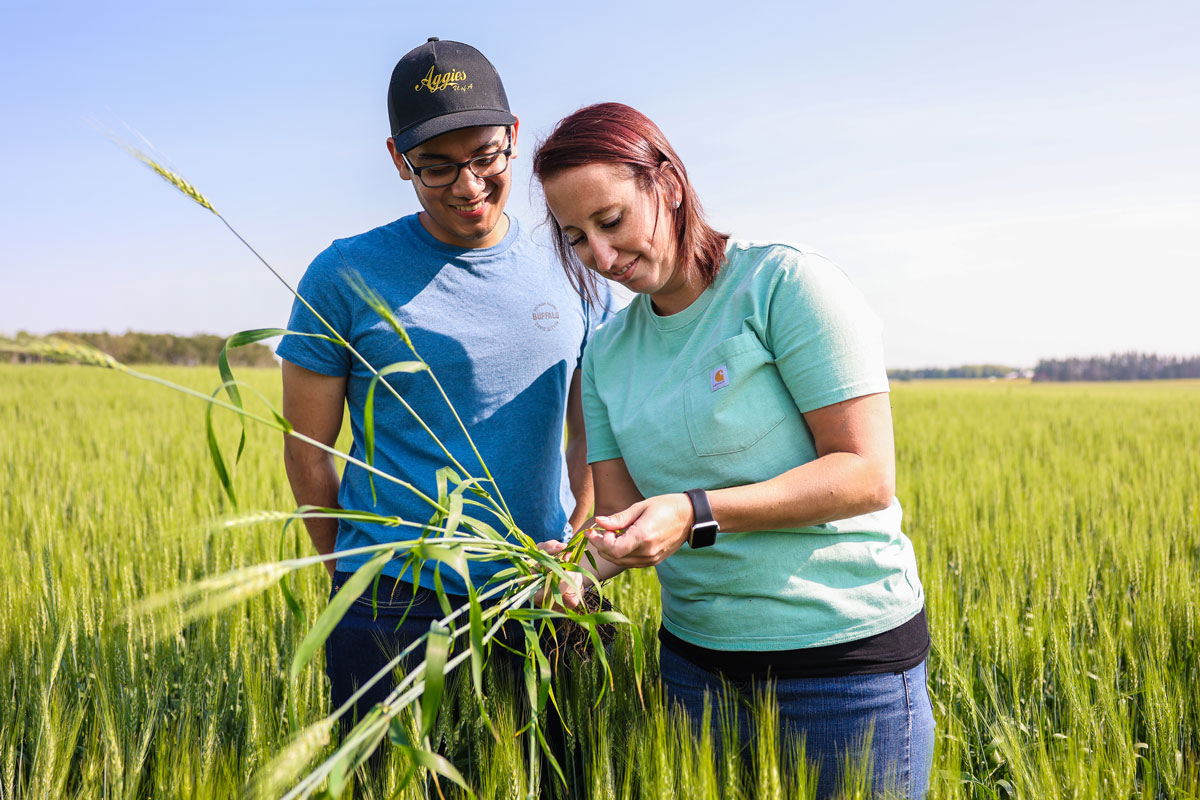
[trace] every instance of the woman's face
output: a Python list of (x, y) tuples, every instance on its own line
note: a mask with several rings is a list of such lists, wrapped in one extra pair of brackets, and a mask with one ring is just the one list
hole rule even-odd
[(694, 291), (694, 283), (677, 264), (672, 221), (672, 206), (680, 200), (677, 182), (665, 174), (664, 190), (643, 190), (623, 165), (591, 164), (571, 168), (555, 174), (543, 183), (546, 200), (551, 213), (583, 264), (606, 278), (637, 292), (651, 295), (661, 313), (670, 314), (686, 308), (704, 288)]

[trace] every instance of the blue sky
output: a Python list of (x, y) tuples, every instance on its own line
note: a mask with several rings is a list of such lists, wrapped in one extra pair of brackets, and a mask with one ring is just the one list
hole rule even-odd
[(822, 3), (653, 4), (620, 1), (601, 4), (507, 3), (485, 11), (480, 4), (316, 3), (9, 3), (0, 30), (0, 95), (7, 123), (0, 127), (0, 333), (62, 329), (229, 333), (285, 323), (291, 296), (214, 220), (115, 147), (95, 127), (137, 130), (291, 280), (330, 242), (417, 210), (415, 198), (387, 160), (385, 90), (392, 66), (403, 53), (432, 35), (474, 43), (497, 65), (522, 126), (511, 212), (533, 223), (542, 203), (528, 188), (531, 147), (562, 116), (588, 102), (619, 99), (649, 113), (681, 152), (714, 225), (741, 238), (796, 241), (830, 256), (844, 268), (885, 320), (889, 365), (897, 367), (989, 362), (1031, 365), (1040, 358), (1131, 350), (1200, 354), (1200, 15), (1196, 3)]

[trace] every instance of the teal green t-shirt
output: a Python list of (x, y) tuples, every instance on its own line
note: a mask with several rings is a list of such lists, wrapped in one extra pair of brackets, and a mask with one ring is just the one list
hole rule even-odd
[[(621, 457), (644, 498), (696, 488), (709, 490), (764, 481), (818, 457), (802, 413), (856, 397), (888, 391), (879, 320), (839, 268), (821, 256), (786, 245), (729, 242), (726, 262), (713, 284), (688, 308), (671, 316), (655, 315), (648, 296), (642, 294), (595, 335), (583, 354), (583, 392), (589, 463)], [(719, 534), (714, 547), (693, 550), (685, 546), (657, 567), (662, 590), (663, 625), (686, 642), (719, 650), (783, 650), (843, 643), (886, 631), (915, 617), (924, 603), (911, 543), (901, 530), (901, 508), (896, 500), (883, 511), (800, 529)]]

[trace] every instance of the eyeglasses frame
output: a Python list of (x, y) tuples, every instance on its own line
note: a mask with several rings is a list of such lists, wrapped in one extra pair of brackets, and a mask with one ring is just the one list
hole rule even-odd
[[(479, 155), (462, 162), (441, 162), (418, 167), (413, 164), (404, 153), (399, 153), (408, 167), (426, 188), (444, 188), (454, 185), (461, 175), (462, 168), (467, 167), (474, 176), (482, 180), (500, 175), (509, 169), (511, 162), (513, 146), (512, 137), (512, 130), (510, 126), (507, 130), (507, 145), (504, 149)], [(505, 168), (491, 175), (481, 176), (470, 166), (474, 161), (504, 155), (506, 159)], [(422, 174), (426, 170), (433, 168), (441, 168), (453, 165), (456, 169), (453, 179), (450, 182), (436, 186), (431, 186), (427, 184)]]

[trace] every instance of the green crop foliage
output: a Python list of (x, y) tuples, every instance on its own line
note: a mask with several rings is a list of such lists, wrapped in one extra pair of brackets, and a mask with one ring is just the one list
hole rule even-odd
[[(917, 382), (894, 387), (899, 493), (926, 587), (933, 640), (929, 679), (939, 728), (931, 798), (1197, 798), (1200, 788), (1200, 383), (1035, 385), (1019, 382)], [(257, 772), (294, 741), (288, 710), (302, 727), (330, 713), (320, 654), (291, 682), (292, 657), (327, 601), (328, 575), (319, 567), (298, 573), (293, 586), (306, 618), (296, 619), (278, 590), (259, 594), (214, 615), (192, 618), (167, 635), (137, 608), (144, 598), (232, 569), (311, 553), (301, 526), (289, 527), (281, 555), (279, 522), (225, 528), (216, 523), (233, 511), (209, 460), (204, 402), (109, 371), (67, 365), (0, 366), (0, 527), (9, 546), (0, 566), (0, 656), (6, 694), (0, 710), (0, 798), (224, 798), (240, 796)], [(656, 682), (657, 589), (651, 574), (641, 572), (618, 577), (608, 597), (641, 628), (648, 650), (644, 706), (635, 690), (631, 638), (620, 630), (608, 653), (616, 688), (596, 703), (606, 679), (596, 659), (564, 654), (555, 673), (555, 693), (568, 726), (568, 783), (584, 797), (805, 797), (806, 775), (778, 768), (789, 743), (765, 741), (747, 758), (713, 762), (711, 742), (694, 741), (663, 704)], [(479, 797), (522, 797), (529, 785), (525, 691), (485, 671), (492, 735), (481, 720), (468, 678), (448, 682), (430, 741), (467, 776)], [(279, 433), (251, 424), (244, 453), (232, 477), (241, 509), (290, 509)], [(380, 770), (352, 781), (343, 797), (390, 797), (411, 761), (389, 751)], [(160, 368), (153, 374), (208, 394), (222, 381), (212, 369)], [(278, 373), (243, 369), (237, 377), (278, 405)], [(216, 413), (213, 432), (228, 453), (235, 452), (242, 427), (232, 414)], [(411, 782), (400, 797), (455, 796), (453, 785)]]
[[(296, 291), (188, 181), (138, 148), (121, 145), (186, 196), (213, 214), (326, 327), (325, 335), (268, 328), (243, 331), (229, 338), (217, 359), (221, 383), (211, 396), (169, 378), (131, 368), (95, 348), (54, 337), (0, 338), (0, 351), (105, 368), (206, 401), (206, 441), (214, 472), (230, 505), (239, 508), (234, 472), (247, 446), (247, 423), (264, 426), (366, 471), (372, 482), (387, 481), (423, 501), (433, 514), (426, 522), (360, 509), (326, 508), (304, 505), (291, 512), (269, 508), (219, 519), (214, 524), (225, 531), (273, 521), (283, 523), (279, 558), (168, 586), (136, 604), (129, 626), (151, 617), (152, 639), (172, 632), (179, 639), (190, 624), (248, 600), (277, 583), (293, 616), (306, 623), (294, 586), (294, 572), (332, 560), (333, 554), (284, 558), (290, 524), (315, 518), (366, 521), (405, 530), (390, 541), (339, 551), (338, 556), (370, 556), (320, 612), (295, 650), (288, 675), (293, 688), (352, 604), (378, 583), (380, 573), (391, 560), (403, 560), (402, 573), (432, 565), (433, 584), (445, 615), (368, 679), (342, 704), (300, 730), (294, 691), (286, 693), (286, 715), (293, 738), (245, 786), (250, 795), (300, 800), (314, 796), (340, 797), (364, 771), (378, 777), (381, 745), (392, 745), (409, 763), (392, 796), (399, 796), (415, 776), (428, 774), (440, 797), (442, 777), (474, 799), (475, 793), (434, 733), (446, 698), (447, 680), (457, 681), (456, 670), (468, 662), (477, 715), (497, 742), (503, 741), (491, 719), (483, 672), (494, 651), (502, 649), (521, 656), (529, 717), (519, 729), (528, 739), (527, 797), (567, 788), (566, 778), (543, 729), (557, 707), (551, 661), (544, 649), (562, 650), (562, 638), (575, 631), (604, 672), (601, 694), (616, 687), (610, 656), (601, 633), (604, 626), (626, 625), (634, 664), (633, 682), (640, 700), (645, 651), (641, 630), (604, 600), (604, 588), (590, 578), (594, 607), (566, 608), (562, 587), (570, 583), (579, 591), (590, 581), (581, 563), (586, 542), (581, 530), (553, 556), (516, 525), (501, 491), (433, 369), (421, 357), (394, 311), (356, 274), (346, 273), (347, 282), (405, 345), (412, 359), (379, 367), (369, 362)], [(281, 335), (311, 336), (342, 347), (373, 374), (365, 400), (363, 429), (365, 461), (296, 430), (265, 392), (233, 377), (226, 351)], [(382, 386), (444, 453), (449, 464), (437, 470), (433, 495), (374, 465), (374, 396)], [(472, 475), (385, 377), (398, 372), (424, 374), (438, 390), (471, 449), (480, 475)], [(242, 428), (231, 458), (213, 422), (216, 409), (233, 412)], [(468, 602), (455, 609), (443, 590), (440, 569), (445, 566), (464, 578)], [(474, 586), (467, 568), (472, 560), (502, 561), (506, 566), (480, 587)], [(385, 697), (356, 719), (350, 716), (359, 697), (380, 683), (389, 687)], [(523, 642), (502, 644), (496, 638), (504, 627), (519, 629)], [(49, 669), (51, 689), (67, 642), (61, 638)], [(248, 391), (266, 408), (250, 411), (243, 400)], [(495, 525), (479, 519), (479, 508), (495, 514)], [(336, 727), (341, 731), (332, 753), (327, 752)], [(538, 769), (543, 755), (553, 776)], [(391, 674), (407, 662), (405, 674)]]

